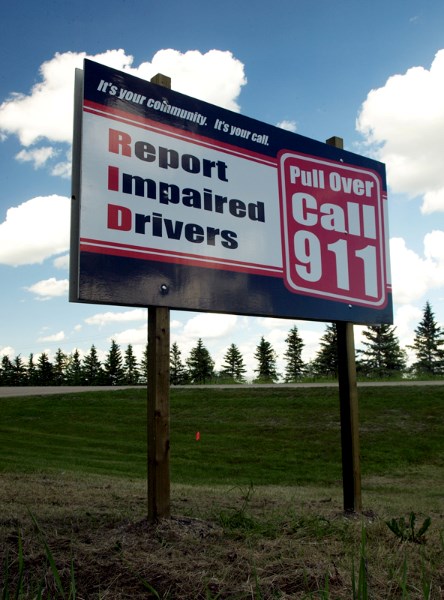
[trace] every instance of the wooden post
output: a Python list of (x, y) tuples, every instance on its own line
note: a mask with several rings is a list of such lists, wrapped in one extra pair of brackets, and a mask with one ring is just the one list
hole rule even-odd
[[(336, 322), (337, 332), (338, 372), (340, 407), (343, 486), (343, 498), (344, 512), (361, 512), (362, 506), (360, 455), (358, 403), (353, 325), (349, 322)], [(335, 136), (328, 139), (325, 143), (343, 149), (343, 139)]]
[[(169, 363), (170, 337), (170, 312), (168, 307), (148, 307), (148, 338), (147, 433), (148, 475), (147, 480), (148, 492), (148, 519), (152, 521), (170, 517), (170, 470), (169, 466), (170, 450)], [(159, 74), (152, 78), (151, 82), (171, 88), (171, 78)]]
[(170, 471), (169, 467), (170, 447), (169, 383), (169, 349), (170, 327), (170, 312), (168, 308), (160, 307), (148, 307), (148, 365), (147, 408), (148, 458), (148, 519), (152, 521), (162, 518), (170, 518)]

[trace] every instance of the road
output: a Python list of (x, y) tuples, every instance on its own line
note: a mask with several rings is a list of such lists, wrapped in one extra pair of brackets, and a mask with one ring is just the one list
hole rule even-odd
[[(81, 393), (95, 391), (114, 391), (128, 389), (144, 389), (144, 386), (42, 386), (0, 387), (0, 398), (32, 396), (40, 395), (42, 396), (60, 394)], [(297, 389), (319, 387), (337, 387), (338, 383), (309, 383), (287, 384), (281, 383), (279, 384), (245, 384), (242, 386), (238, 384), (210, 385), (176, 386), (177, 389), (184, 388), (202, 389), (206, 388), (211, 389), (238, 389), (241, 387), (256, 388), (260, 389), (269, 388), (292, 388)], [(444, 386), (444, 380), (422, 381), (409, 381), (365, 382), (358, 382), (358, 387), (405, 386)]]

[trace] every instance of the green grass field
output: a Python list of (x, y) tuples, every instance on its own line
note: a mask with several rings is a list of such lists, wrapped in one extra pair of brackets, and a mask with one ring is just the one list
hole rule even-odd
[[(242, 388), (236, 389), (173, 389), (171, 395), (171, 478), (174, 483), (201, 485), (221, 484), (246, 485), (329, 485), (341, 480), (341, 458), (338, 392), (335, 388), (257, 389)], [(146, 392), (140, 389), (122, 391), (86, 393), (22, 398), (8, 398), (0, 400), (0, 470), (8, 472), (59, 471), (146, 478)], [(395, 476), (413, 467), (429, 466), (442, 467), (444, 463), (444, 386), (360, 388), (359, 393), (362, 466), (363, 477), (389, 474)], [(200, 431), (200, 440), (196, 441), (196, 431)]]

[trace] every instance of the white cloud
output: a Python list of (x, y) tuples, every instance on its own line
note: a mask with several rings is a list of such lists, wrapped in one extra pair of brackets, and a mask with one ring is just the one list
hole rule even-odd
[[(213, 50), (203, 53), (195, 50), (182, 53), (171, 48), (158, 51), (150, 62), (146, 61), (137, 66), (133, 66), (134, 58), (121, 49), (88, 56), (85, 52), (74, 52), (56, 53), (54, 57), (42, 64), (40, 68), (40, 81), (33, 86), (29, 93), (12, 93), (0, 106), (0, 133), (2, 140), (8, 135), (16, 135), (26, 149), (45, 140), (55, 143), (70, 144), (72, 139), (74, 70), (83, 66), (83, 58), (87, 57), (111, 67), (128, 72), (136, 76), (147, 79), (160, 72), (171, 77), (173, 89), (232, 110), (239, 111), (237, 100), (242, 87), (246, 82), (243, 64), (227, 51)], [(37, 166), (41, 166), (56, 154), (44, 146), (20, 151), (16, 158), (23, 161), (31, 161)], [(52, 169), (52, 174), (64, 177), (69, 176), (70, 168), (70, 160), (56, 164)]]
[(33, 163), (35, 169), (41, 168), (52, 157), (57, 153), (52, 147), (41, 147), (29, 150), (23, 149), (17, 154), (15, 158), (20, 162), (29, 162)]
[(391, 238), (390, 243), (391, 267), (394, 302), (400, 304), (408, 304), (424, 297), (430, 288), (437, 288), (444, 285), (444, 231), (434, 231), (424, 236), (424, 257), (420, 256), (412, 250), (408, 248), (403, 238)]
[(186, 337), (196, 339), (200, 337), (211, 338), (211, 339), (223, 337), (235, 330), (237, 320), (237, 316), (233, 315), (225, 315), (219, 314), (203, 313), (191, 318), (184, 327), (183, 331)]
[(292, 120), (283, 120), (278, 123), (277, 122), (277, 127), (279, 127), (285, 130), (287, 130), (291, 132), (296, 132), (297, 130), (297, 125), (296, 121)]
[(147, 327), (134, 328), (128, 329), (118, 333), (114, 334), (111, 338), (115, 340), (119, 345), (128, 345), (128, 344), (140, 346), (145, 346), (147, 342)]
[(25, 288), (37, 296), (39, 300), (47, 300), (56, 297), (60, 297), (65, 295), (68, 293), (69, 283), (67, 279), (59, 280), (52, 278), (40, 281), (30, 286)]
[(423, 196), (422, 212), (429, 213), (444, 210), (444, 179), (442, 138), (444, 134), (444, 50), (440, 50), (436, 55), (429, 70), (423, 67), (413, 67), (403, 74), (398, 74), (389, 78), (382, 88), (371, 90), (362, 106), (357, 122), (357, 129), (365, 138), (368, 144), (374, 147), (377, 158), (386, 163), (389, 186), (394, 192), (406, 194), (410, 197)]
[(85, 322), (89, 325), (103, 326), (112, 323), (123, 323), (135, 321), (143, 321), (147, 322), (147, 310), (139, 308), (140, 309), (134, 309), (123, 312), (113, 312), (109, 311), (104, 313), (98, 313), (85, 319)]
[(55, 268), (67, 270), (69, 267), (69, 254), (65, 254), (54, 259), (53, 264)]
[(55, 195), (50, 196), (33, 198), (16, 207), (9, 208), (4, 222), (0, 224), (0, 263), (12, 266), (41, 263), (50, 256), (66, 251), (69, 247), (69, 234), (70, 202), (68, 198)]
[(244, 65), (228, 51), (222, 51), (214, 49), (203, 54), (195, 49), (182, 53), (173, 49), (164, 49), (157, 52), (153, 57), (151, 63), (147, 62), (141, 64), (138, 68), (128, 69), (132, 74), (148, 79), (159, 72), (172, 78), (172, 88), (180, 92), (234, 111), (239, 111), (237, 100), (242, 87), (247, 82), (244, 71)]
[(59, 332), (48, 336), (42, 337), (37, 340), (39, 342), (56, 342), (63, 341), (65, 338), (64, 330)]
[(7, 356), (11, 359), (15, 357), (15, 349), (10, 346), (6, 346), (4, 347), (0, 347), (0, 357)]

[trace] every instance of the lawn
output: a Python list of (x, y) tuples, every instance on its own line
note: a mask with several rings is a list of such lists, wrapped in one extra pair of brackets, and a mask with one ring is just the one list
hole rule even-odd
[[(250, 389), (246, 386), (238, 389), (173, 389), (171, 395), (171, 480), (176, 483), (199, 485), (217, 484), (252, 485), (329, 485), (341, 480), (341, 458), (338, 391), (334, 388)], [(0, 405), (0, 472), (73, 472), (146, 478), (146, 392), (140, 388), (132, 390), (2, 399)], [(442, 467), (444, 460), (444, 422), (442, 418), (444, 386), (406, 387), (362, 387), (359, 392), (362, 466), (362, 476), (404, 473), (407, 468), (425, 465)]]

